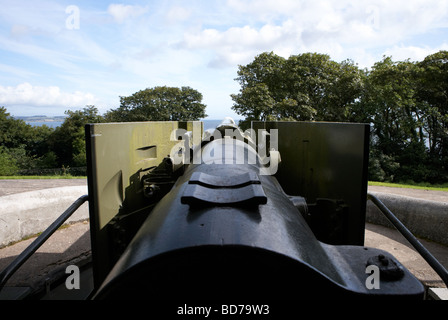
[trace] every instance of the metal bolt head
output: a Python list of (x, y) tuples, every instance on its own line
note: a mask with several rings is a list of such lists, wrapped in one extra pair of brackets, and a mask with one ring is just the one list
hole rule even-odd
[(381, 279), (384, 279), (386, 281), (395, 281), (400, 279), (404, 276), (404, 272), (403, 267), (396, 262), (391, 258), (380, 253), (379, 255), (371, 257), (367, 260), (367, 265), (376, 265), (380, 271)]

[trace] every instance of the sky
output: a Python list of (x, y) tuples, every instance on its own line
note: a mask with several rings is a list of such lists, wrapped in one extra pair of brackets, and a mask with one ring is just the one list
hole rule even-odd
[(12, 116), (29, 116), (36, 115), (61, 116), (67, 110), (79, 110), (88, 105), (95, 105), (101, 114), (119, 107), (119, 97), (157, 86), (190, 87), (202, 93), (208, 119), (221, 119), (227, 116), (237, 119), (242, 118), (231, 110), (233, 103), (229, 95), (239, 92), (240, 86), (236, 80), (239, 65), (246, 65), (263, 52), (272, 52), (284, 57), (308, 52), (327, 53), (333, 61), (353, 60), (361, 68), (370, 68), (385, 56), (391, 56), (394, 61), (421, 61), (428, 55), (448, 48), (448, 0), (378, 0), (374, 1), (344, 0), (210, 0), (99, 1), (0, 0), (0, 106), (4, 106)]

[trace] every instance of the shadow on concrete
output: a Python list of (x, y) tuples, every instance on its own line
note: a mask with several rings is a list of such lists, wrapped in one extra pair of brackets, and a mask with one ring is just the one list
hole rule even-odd
[[(365, 236), (365, 246), (384, 250), (395, 256), (398, 260), (402, 264), (427, 287), (446, 287), (443, 281), (438, 275), (405, 238), (395, 229), (369, 223), (366, 223)], [(418, 239), (444, 267), (448, 269), (448, 246), (424, 239)]]
[[(82, 269), (88, 267), (91, 261), (91, 249), (89, 224), (85, 222), (80, 222), (57, 231), (18, 269), (6, 283), (5, 287), (0, 293), (0, 299), (10, 299), (8, 293), (21, 291), (29, 293), (32, 292), (44, 292), (66, 279), (69, 275), (66, 271), (66, 267), (70, 265), (75, 265)], [(32, 238), (1, 249), (0, 252), (0, 270), (4, 270), (35, 238)], [(17, 288), (23, 288), (19, 291)]]

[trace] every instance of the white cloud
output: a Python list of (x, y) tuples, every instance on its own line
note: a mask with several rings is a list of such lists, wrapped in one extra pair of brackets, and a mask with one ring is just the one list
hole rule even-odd
[(216, 67), (235, 66), (239, 64), (246, 63), (257, 54), (266, 51), (292, 52), (291, 47), (295, 46), (299, 40), (301, 31), (292, 21), (288, 20), (281, 25), (266, 24), (259, 28), (252, 27), (247, 25), (242, 27), (231, 27), (226, 30), (222, 31), (215, 29), (205, 29), (199, 32), (188, 32), (184, 34), (184, 38), (179, 47), (187, 49), (208, 49), (215, 52), (215, 58), (209, 62), (209, 66)]
[(391, 48), (387, 49), (383, 54), (387, 56), (391, 56), (394, 61), (403, 61), (409, 59), (412, 61), (420, 61), (424, 60), (424, 58), (441, 50), (448, 50), (448, 43), (445, 43), (436, 48), (410, 46), (396, 45)]
[(135, 5), (114, 4), (110, 4), (107, 10), (109, 14), (113, 17), (116, 22), (121, 23), (128, 19), (137, 17), (144, 14), (148, 11), (148, 7), (143, 7)]
[(0, 105), (10, 106), (11, 105), (43, 106), (50, 107), (63, 107), (67, 108), (72, 107), (81, 107), (93, 104), (98, 101), (93, 94), (76, 91), (71, 93), (62, 91), (58, 86), (50, 86), (46, 87), (42, 86), (34, 86), (27, 82), (14, 86), (0, 86)]
[[(363, 60), (361, 64), (371, 61), (372, 50), (378, 54), (385, 50), (417, 35), (439, 28), (448, 27), (448, 1), (436, 0), (360, 1), (343, 0), (339, 1), (321, 0), (306, 1), (280, 0), (227, 0), (227, 7), (234, 11), (226, 13), (221, 21), (236, 21), (230, 15), (241, 18), (239, 26), (219, 24), (215, 27), (188, 30), (184, 34), (180, 47), (192, 50), (209, 50), (214, 55), (209, 62), (209, 66), (227, 67), (247, 63), (251, 57), (264, 51), (272, 51), (283, 56), (305, 52), (320, 52), (329, 54), (335, 60), (353, 59), (354, 61)], [(362, 53), (367, 56), (354, 56), (350, 53)]]
[(169, 9), (169, 10), (166, 16), (167, 22), (170, 23), (175, 23), (184, 21), (188, 19), (191, 15), (191, 9), (187, 9), (183, 7), (180, 7), (176, 6)]
[(228, 0), (227, 5), (236, 12), (242, 13), (247, 16), (248, 15), (253, 17), (259, 21), (269, 22), (274, 19), (276, 19), (280, 16), (290, 16), (298, 12), (302, 9), (303, 5), (303, 1), (291, 0), (277, 1), (279, 0)]

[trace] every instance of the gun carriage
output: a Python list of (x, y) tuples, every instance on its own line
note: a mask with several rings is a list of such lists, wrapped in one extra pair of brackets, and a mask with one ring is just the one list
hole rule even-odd
[[(149, 298), (276, 298), (294, 299), (311, 297), (334, 298), (422, 297), (423, 286), (388, 252), (363, 246), (364, 234), (369, 126), (361, 124), (284, 122), (253, 122), (251, 130), (242, 132), (232, 120), (226, 120), (215, 129), (202, 133), (201, 123), (153, 123), (154, 128), (168, 144), (159, 141), (129, 147), (129, 142), (146, 136), (144, 124), (135, 124), (132, 137), (120, 134), (123, 138), (113, 139), (118, 127), (95, 125), (87, 128), (92, 167), (91, 172), (96, 178), (90, 180), (89, 193), (97, 196), (91, 201), (94, 268), (98, 289), (94, 299)], [(375, 264), (380, 272), (379, 290), (366, 287), (366, 267)], [(107, 139), (109, 131), (115, 148), (109, 148), (106, 155), (100, 141)], [(137, 154), (135, 159), (130, 159), (128, 149)], [(110, 208), (114, 196), (119, 207)], [(129, 185), (123, 189), (125, 178), (128, 173)], [(100, 166), (114, 166), (105, 170)]]
[[(202, 122), (158, 122), (89, 124), (85, 126), (88, 169), (88, 194), (74, 204), (20, 257), (1, 273), (2, 286), (10, 276), (80, 204), (88, 199), (89, 205), (93, 281), (86, 298), (93, 299), (258, 299), (346, 298), (351, 299), (423, 299), (424, 287), (407, 269), (388, 252), (364, 246), (369, 135), (370, 127), (365, 124), (308, 122), (253, 122), (250, 130), (243, 131), (229, 118), (214, 129), (204, 131)], [(427, 261), (446, 278), (446, 271), (429, 255)], [(419, 251), (419, 243), (410, 234), (408, 238)]]

